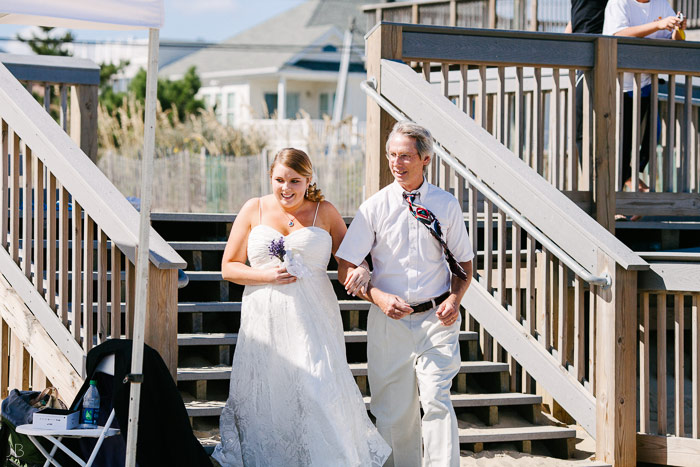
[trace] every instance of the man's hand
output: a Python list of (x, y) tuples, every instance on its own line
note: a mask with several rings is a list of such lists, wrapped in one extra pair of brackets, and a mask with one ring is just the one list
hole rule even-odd
[(375, 291), (374, 302), (382, 311), (385, 314), (389, 317), (397, 320), (402, 318), (413, 312), (413, 310), (409, 305), (409, 304), (399, 297), (395, 295), (382, 292), (378, 293), (378, 289), (374, 289)]
[(668, 16), (668, 17), (655, 21), (655, 25), (658, 30), (666, 30), (673, 31), (677, 27), (681, 27), (682, 21), (676, 16)]
[(444, 326), (450, 326), (456, 322), (459, 317), (459, 307), (456, 302), (456, 298), (457, 298), (455, 294), (451, 294), (448, 298), (439, 305), (436, 314), (438, 318)]

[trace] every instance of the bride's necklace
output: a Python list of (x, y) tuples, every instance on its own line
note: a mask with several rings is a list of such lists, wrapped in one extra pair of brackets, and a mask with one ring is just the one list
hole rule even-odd
[(294, 222), (296, 219), (293, 215), (289, 214), (283, 209), (282, 210), (282, 211), (289, 220), (288, 225), (289, 227), (293, 227), (294, 226)]

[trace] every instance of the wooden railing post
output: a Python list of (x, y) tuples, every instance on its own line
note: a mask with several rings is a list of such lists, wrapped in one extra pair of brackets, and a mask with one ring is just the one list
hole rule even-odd
[(617, 119), (615, 102), (617, 71), (617, 39), (601, 37), (596, 40), (594, 70), (594, 82), (593, 105), (595, 131), (594, 154), (594, 182), (593, 199), (595, 206), (595, 218), (602, 226), (614, 234), (616, 197), (615, 180), (616, 119)]
[(596, 353), (597, 357), (596, 368), (596, 460), (618, 467), (636, 465), (636, 376), (637, 288), (637, 270), (625, 270), (604, 254), (599, 253), (600, 263), (612, 278), (612, 285), (609, 289), (597, 288), (596, 301), (596, 324), (597, 334)]
[(145, 335), (145, 343), (157, 350), (168, 367), (174, 380), (176, 381), (178, 354), (177, 331), (177, 269), (159, 269), (151, 263), (149, 267), (148, 302)]
[(87, 156), (95, 163), (97, 159), (97, 125), (98, 103), (98, 85), (73, 85), (71, 89), (70, 136), (80, 147)]
[[(365, 197), (367, 198), (381, 189), (393, 180), (385, 154), (385, 143), (395, 121), (386, 111), (382, 110), (379, 106), (371, 97), (367, 97), (366, 152), (365, 185)], [(401, 59), (402, 53), (402, 31), (401, 26), (381, 24), (372, 31), (366, 41), (368, 79), (375, 78), (377, 85), (377, 90), (381, 92), (381, 78), (380, 68), (382, 59)]]
[(488, 5), (488, 28), (493, 29), (497, 28), (496, 27), (496, 0), (489, 0)]
[(531, 0), (531, 17), (529, 25), (529, 29), (532, 31), (537, 31), (538, 29), (538, 1), (536, 0)]

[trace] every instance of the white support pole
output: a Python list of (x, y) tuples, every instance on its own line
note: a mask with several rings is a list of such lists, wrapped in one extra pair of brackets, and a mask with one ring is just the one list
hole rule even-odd
[(335, 99), (333, 109), (333, 117), (332, 121), (334, 125), (338, 124), (342, 118), (344, 106), (348, 75), (352, 44), (354, 25), (354, 20), (352, 20), (350, 26), (346, 31), (344, 36), (343, 47), (340, 64)]
[(286, 77), (281, 76), (278, 83), (277, 102), (277, 116), (278, 120), (282, 120), (286, 119), (286, 104), (287, 86)]
[[(159, 30), (152, 27), (149, 31), (149, 44), (147, 77), (143, 157), (142, 161), (141, 202), (139, 234), (139, 240), (137, 252), (135, 309), (131, 371), (131, 375), (141, 375), (143, 366), (143, 352), (147, 304), (149, 257), (150, 214), (152, 194), (153, 165), (155, 138), (158, 59), (159, 39)], [(138, 435), (138, 427), (141, 387), (141, 383), (132, 380), (130, 384), (130, 395), (126, 458), (126, 467), (132, 467), (136, 466), (136, 450)]]

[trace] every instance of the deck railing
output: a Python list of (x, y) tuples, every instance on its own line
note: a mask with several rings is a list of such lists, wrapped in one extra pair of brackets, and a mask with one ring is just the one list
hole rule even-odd
[[(436, 28), (426, 31), (417, 26), (406, 26), (404, 39), (411, 49), (404, 57), (434, 85), (443, 88), (445, 94), (524, 161), (607, 227), (613, 228), (615, 214), (681, 216), (694, 215), (700, 205), (700, 158), (698, 101), (692, 98), (694, 87), (684, 85), (700, 74), (700, 45), (695, 43), (636, 39), (622, 39), (593, 36)], [(623, 124), (625, 113), (622, 88), (624, 72), (633, 72), (637, 88), (632, 93), (631, 125), (628, 138), (640, 140), (642, 91), (639, 85), (643, 73), (651, 75), (648, 119), (659, 124), (649, 125), (648, 137), (652, 156), (640, 179), (650, 187), (650, 193), (640, 192), (639, 170), (632, 170), (630, 186), (622, 192)], [(608, 174), (595, 175), (594, 142), (595, 106), (612, 116), (610, 126), (602, 126), (608, 137), (605, 143), (613, 146)], [(581, 155), (577, 147), (576, 81), (578, 75), (582, 88)], [(632, 144), (631, 165), (640, 168), (640, 149)], [(646, 57), (658, 57), (651, 64)], [(595, 90), (594, 81), (601, 83)]]
[(644, 256), (651, 262), (651, 270), (640, 275), (639, 288), (638, 377), (638, 458), (653, 463), (673, 465), (698, 465), (700, 458), (700, 319), (698, 314), (700, 303), (700, 282), (697, 275), (700, 270), (700, 255), (696, 253), (674, 253), (667, 255), (660, 253), (650, 253)]
[[(0, 269), (6, 281), (4, 292), (14, 297), (15, 306), (3, 305), (2, 357), (10, 364), (0, 366), (1, 391), (4, 396), (9, 388), (42, 388), (48, 380), (61, 388), (64, 397), (70, 397), (83, 376), (85, 355), (92, 346), (107, 339), (131, 336), (135, 302), (135, 262), (138, 239), (138, 213), (4, 65), (0, 65), (0, 127), (2, 143), (0, 158)], [(177, 269), (185, 266), (184, 260), (152, 229), (146, 340), (159, 351), (171, 370), (175, 370), (177, 363)], [(49, 74), (32, 82), (55, 83)], [(53, 70), (53, 76), (61, 75), (62, 69)], [(73, 114), (70, 118), (74, 123), (81, 120)], [(8, 331), (12, 344), (6, 346)], [(31, 383), (28, 375), (31, 370), (34, 374)]]
[[(550, 32), (563, 32), (570, 19), (571, 5), (569, 0), (551, 0), (547, 1), (533, 0), (411, 0), (407, 1), (368, 4), (362, 7), (366, 20), (366, 29), (370, 30), (375, 24), (382, 21), (414, 24), (514, 30), (524, 30)], [(688, 19), (686, 28), (693, 29), (700, 27), (700, 0), (670, 0), (674, 10), (683, 12)]]
[(43, 106), (80, 147), (87, 156), (95, 163), (97, 156), (97, 120), (98, 90), (100, 79), (100, 68), (93, 61), (68, 57), (4, 54), (0, 52), (0, 61), (27, 89), (31, 93), (42, 99)]
[[(474, 242), (478, 278), (462, 302), (480, 334), (485, 357), (505, 360), (511, 363), (511, 389), (521, 391), (544, 390), (596, 439), (597, 459), (617, 465), (633, 465), (638, 461), (652, 461), (668, 454), (673, 445), (697, 451), (697, 445), (676, 436), (660, 440), (636, 433), (637, 363), (646, 361), (637, 357), (638, 274), (641, 282), (652, 276), (647, 264), (566, 197), (588, 163), (586, 183), (577, 186), (594, 201), (592, 212), (608, 230), (617, 211), (615, 174), (617, 139), (616, 85), (620, 70), (647, 71), (633, 61), (645, 56), (664, 57), (652, 65), (657, 72), (695, 76), (698, 61), (686, 62), (697, 53), (696, 45), (626, 40), (605, 37), (483, 31), (382, 23), (367, 35), (368, 77), (375, 80), (378, 94), (407, 117), (427, 127), (449, 157), (436, 157), (429, 171), (430, 181), (453, 192), (462, 201)], [(588, 93), (584, 138), (584, 163), (565, 165), (554, 153), (574, 154), (572, 117), (563, 121), (561, 116), (574, 114), (570, 100), (547, 98), (553, 111), (544, 119), (543, 89), (548, 75), (552, 94), (561, 95), (561, 81), (570, 82), (578, 69), (595, 79), (595, 92)], [(392, 180), (384, 155), (384, 144), (395, 119), (372, 100), (368, 100), (366, 194), (370, 194)], [(599, 276), (609, 274), (612, 286), (592, 286), (583, 276)], [(671, 202), (697, 193), (638, 193), (648, 197), (662, 194)], [(525, 98), (525, 78), (531, 76), (532, 93)], [(471, 175), (495, 194), (496, 198), (476, 183), (468, 183)], [(490, 91), (488, 75), (495, 72), (495, 90)], [(678, 289), (682, 294), (696, 296), (695, 288)], [(513, 76), (514, 88), (506, 90), (507, 75)], [(639, 299), (643, 310), (646, 292), (659, 290), (646, 288)], [(544, 152), (546, 134), (553, 153)], [(476, 89), (472, 89), (472, 67), (476, 73)], [(644, 444), (656, 446), (653, 456)], [(685, 270), (691, 275), (698, 271), (696, 266)], [(506, 113), (508, 102), (516, 110)], [(555, 108), (563, 102), (566, 112)], [(542, 233), (549, 242), (536, 239)], [(578, 178), (565, 177), (572, 171)], [(562, 127), (570, 131), (557, 134)]]

